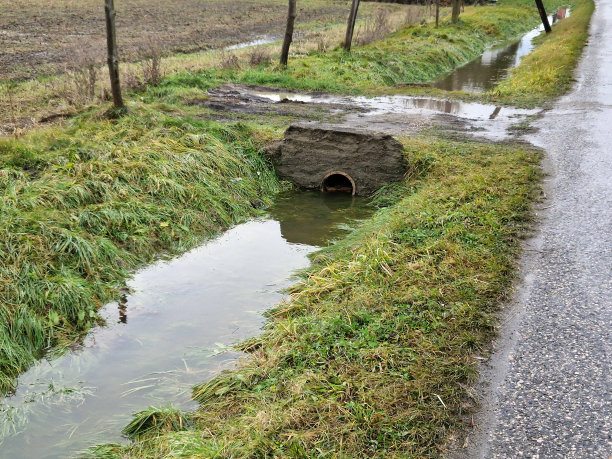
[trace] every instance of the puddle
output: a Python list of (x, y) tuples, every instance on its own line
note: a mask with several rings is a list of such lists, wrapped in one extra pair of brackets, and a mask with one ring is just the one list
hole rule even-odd
[[(344, 120), (339, 126), (345, 125), (355, 128), (368, 129), (398, 135), (405, 135), (423, 128), (442, 128), (455, 127), (472, 132), (476, 135), (492, 140), (501, 140), (507, 137), (507, 128), (525, 118), (538, 113), (540, 109), (520, 109), (479, 103), (400, 95), (371, 97), (356, 97), (315, 94), (303, 94), (269, 90), (261, 90), (233, 85), (232, 88), (237, 88), (248, 97), (262, 98), (275, 103), (292, 102), (327, 105), (333, 107), (332, 111), (344, 115)], [(441, 115), (450, 115), (464, 123), (459, 126), (445, 118), (440, 118)]]
[(266, 36), (258, 39), (229, 46), (223, 48), (228, 51), (232, 50), (236, 50), (248, 47), (269, 44), (281, 39), (278, 37)]
[(340, 100), (339, 98), (327, 97), (322, 96), (315, 98), (315, 96), (304, 94), (294, 93), (255, 91), (250, 94), (260, 97), (262, 97), (276, 103), (284, 101), (312, 103), (318, 103), (329, 104), (334, 103), (334, 100)]
[[(477, 93), (482, 93), (495, 87), (499, 82), (508, 77), (510, 71), (519, 65), (523, 57), (531, 52), (534, 48), (533, 40), (544, 31), (544, 27), (541, 25), (525, 35), (518, 41), (507, 46), (491, 49), (484, 52), (480, 57), (457, 69), (444, 78), (434, 83), (432, 87), (452, 91), (463, 91)], [(549, 17), (550, 24), (554, 24), (570, 16), (570, 8), (562, 8)]]
[(190, 399), (191, 387), (214, 376), (222, 369), (230, 367), (240, 355), (228, 349), (232, 344), (257, 334), (264, 321), (261, 313), (281, 300), (284, 294), (278, 292), (292, 283), (291, 274), (309, 265), (308, 254), (344, 233), (338, 226), (371, 214), (366, 200), (344, 195), (322, 195), (318, 193), (297, 193), (281, 196), (267, 219), (254, 220), (237, 226), (215, 239), (179, 258), (157, 263), (137, 273), (128, 284), (133, 292), (121, 302), (108, 305), (102, 310), (110, 325), (93, 330), (81, 349), (51, 361), (42, 361), (20, 377), (17, 394), (0, 402), (0, 456), (14, 459), (27, 458), (67, 458), (98, 442), (121, 441), (120, 431), (131, 419), (131, 413), (153, 406), (173, 405), (185, 409), (193, 409), (197, 405)]
[(249, 91), (250, 95), (263, 98), (277, 103), (286, 101), (334, 105), (353, 105), (357, 107), (363, 112), (369, 115), (403, 113), (410, 112), (414, 114), (425, 113), (441, 113), (476, 120), (486, 120), (499, 119), (535, 113), (536, 111), (497, 106), (486, 104), (421, 97), (404, 96), (402, 95), (371, 97), (358, 96), (354, 97), (345, 96), (315, 95), (292, 93), (257, 91)]

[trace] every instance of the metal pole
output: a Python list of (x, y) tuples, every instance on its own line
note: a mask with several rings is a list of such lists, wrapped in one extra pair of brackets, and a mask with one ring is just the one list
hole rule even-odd
[(542, 0), (535, 0), (544, 28), (546, 32), (546, 33), (550, 33), (552, 29), (551, 28), (545, 8), (543, 4)]

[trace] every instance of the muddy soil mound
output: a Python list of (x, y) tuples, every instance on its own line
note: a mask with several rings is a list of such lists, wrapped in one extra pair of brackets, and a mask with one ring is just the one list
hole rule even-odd
[(305, 125), (293, 125), (288, 128), (282, 141), (269, 152), (279, 175), (305, 189), (320, 189), (324, 191), (347, 191), (357, 195), (370, 195), (383, 186), (401, 180), (407, 171), (408, 165), (402, 144), (390, 135), (346, 128), (316, 127)]

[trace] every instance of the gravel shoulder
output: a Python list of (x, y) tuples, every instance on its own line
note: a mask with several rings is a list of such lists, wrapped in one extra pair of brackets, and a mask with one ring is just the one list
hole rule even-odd
[(590, 40), (577, 71), (577, 81), (572, 92), (558, 101), (552, 110), (537, 122), (538, 133), (528, 139), (545, 150), (545, 192), (547, 197), (537, 210), (539, 226), (536, 236), (527, 241), (521, 269), (521, 280), (506, 313), (493, 356), (483, 367), (481, 409), (474, 421), (474, 430), (457, 456), (473, 458), (560, 457), (609, 458), (612, 452), (611, 434), (612, 284), (612, 0), (599, 0), (592, 20)]

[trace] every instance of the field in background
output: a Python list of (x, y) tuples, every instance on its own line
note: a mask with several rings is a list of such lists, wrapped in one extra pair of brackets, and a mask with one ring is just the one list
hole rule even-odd
[[(151, 47), (162, 48), (169, 53), (188, 52), (221, 47), (251, 40), (263, 35), (282, 36), (288, 3), (284, 0), (122, 0), (116, 4), (119, 44), (123, 59), (133, 60), (147, 54)], [(102, 1), (95, 0), (0, 0), (0, 80), (30, 78), (58, 72), (71, 67), (82, 66), (92, 60), (103, 64), (105, 49), (105, 26)], [(298, 5), (297, 29), (298, 33), (306, 28), (345, 21), (349, 10), (349, 2), (329, 0), (301, 0)], [(382, 5), (365, 4), (361, 12), (368, 14)]]
[[(226, 51), (222, 48), (229, 44), (244, 43), (260, 37), (278, 38), (284, 30), (284, 3), (280, 0), (247, 0), (242, 3), (232, 0), (223, 3), (218, 0), (202, 0), (199, 5), (209, 5), (219, 18), (225, 17), (225, 27), (213, 18), (201, 26), (204, 35), (213, 37), (204, 45), (218, 49), (187, 53), (195, 49), (187, 34), (183, 38), (182, 52), (174, 53), (168, 42), (147, 36), (146, 20), (133, 20), (137, 26), (123, 30), (120, 26), (121, 80), (124, 90), (139, 90), (146, 86), (156, 86), (164, 76), (207, 68), (229, 68), (270, 63), (271, 57), (279, 51), (280, 43)], [(107, 101), (109, 96), (108, 78), (103, 56), (105, 45), (103, 36), (97, 36), (95, 45), (82, 46), (88, 39), (70, 45), (70, 33), (49, 34), (60, 43), (56, 46), (45, 45), (45, 50), (53, 50), (59, 56), (60, 52), (72, 53), (68, 63), (65, 56), (54, 64), (37, 64), (27, 56), (37, 53), (36, 48), (28, 49), (27, 45), (19, 42), (5, 46), (6, 54), (0, 54), (0, 136), (19, 135), (36, 126), (74, 115), (89, 105)], [(295, 35), (291, 50), (292, 55), (338, 48), (344, 37), (346, 15), (350, 5), (344, 1), (302, 0), (299, 8)], [(356, 45), (368, 43), (408, 24), (416, 24), (430, 17), (433, 12), (430, 8), (416, 5), (366, 4), (360, 11), (355, 37)], [(11, 60), (15, 62), (23, 61), (22, 70), (30, 76), (57, 73), (52, 77), (14, 82), (18, 68), (3, 65), (4, 61)], [(25, 12), (17, 12), (17, 6), (11, 5), (6, 16), (0, 17), (0, 47), (8, 34), (1, 24), (11, 22), (6, 18), (27, 16)], [(232, 12), (228, 5), (241, 6), (253, 13), (249, 19)], [(127, 44), (132, 43), (134, 63), (125, 63), (129, 48)], [(27, 40), (34, 41), (36, 26), (22, 25), (23, 30), (29, 28), (33, 34)], [(187, 25), (176, 26), (176, 37), (181, 30), (186, 34)], [(126, 17), (128, 8), (124, 5), (119, 11), (119, 16)], [(276, 12), (276, 18), (265, 12), (273, 6)], [(234, 18), (236, 26), (232, 28), (228, 18)], [(63, 0), (47, 0), (57, 5)], [(269, 5), (257, 11), (256, 5)], [(135, 4), (142, 0), (126, 0)], [(104, 24), (95, 29), (97, 35)], [(0, 0), (0, 7), (9, 1)], [(68, 37), (65, 44), (59, 37)], [(92, 14), (99, 10), (91, 7)], [(270, 26), (263, 27), (266, 20)], [(170, 18), (167, 23), (177, 20)], [(46, 0), (33, 0), (40, 3)]]

